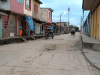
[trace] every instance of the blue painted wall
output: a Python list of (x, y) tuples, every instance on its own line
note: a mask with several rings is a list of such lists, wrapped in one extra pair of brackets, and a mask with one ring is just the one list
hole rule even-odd
[(83, 27), (83, 33), (87, 35), (90, 35), (91, 29), (90, 30), (91, 26), (91, 12), (90, 12), (86, 19), (84, 24)]

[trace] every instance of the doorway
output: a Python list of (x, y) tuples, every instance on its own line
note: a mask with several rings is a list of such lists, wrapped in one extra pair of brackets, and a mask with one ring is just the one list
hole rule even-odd
[(26, 27), (26, 22), (25, 21), (21, 21), (22, 32), (22, 36), (26, 36), (26, 31), (25, 33)]

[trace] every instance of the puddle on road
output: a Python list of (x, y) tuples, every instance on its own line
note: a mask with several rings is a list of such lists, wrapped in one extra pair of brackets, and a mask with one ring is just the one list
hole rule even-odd
[(51, 50), (56, 50), (56, 44), (46, 44), (44, 47), (44, 49), (48, 51)]
[(72, 49), (72, 46), (70, 46), (66, 44), (46, 44), (43, 49), (44, 51), (48, 51), (61, 50), (72, 51), (72, 50), (74, 47), (74, 45)]

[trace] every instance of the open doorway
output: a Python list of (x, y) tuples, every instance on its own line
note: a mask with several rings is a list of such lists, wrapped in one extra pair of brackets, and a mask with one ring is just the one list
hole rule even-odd
[(21, 21), (22, 32), (22, 36), (25, 36), (26, 34), (25, 29), (26, 31), (26, 21)]

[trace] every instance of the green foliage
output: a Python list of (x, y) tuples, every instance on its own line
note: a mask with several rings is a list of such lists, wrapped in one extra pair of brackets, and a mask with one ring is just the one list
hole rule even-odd
[(79, 29), (79, 27), (74, 27), (77, 32)]

